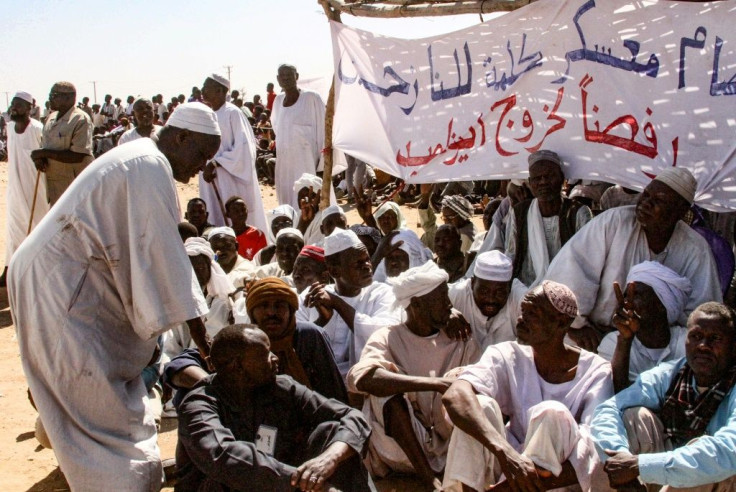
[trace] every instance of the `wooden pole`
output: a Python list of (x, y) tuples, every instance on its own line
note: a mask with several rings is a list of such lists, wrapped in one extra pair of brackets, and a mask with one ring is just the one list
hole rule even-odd
[[(331, 85), (326, 106), (325, 123), (324, 162), (324, 167), (322, 191), (320, 203), (320, 210), (327, 208), (330, 204), (330, 200), (332, 184), (332, 173), (334, 152), (332, 148), (332, 131), (334, 116), (334, 91), (335, 85), (334, 76)], [(332, 8), (328, 5), (327, 0), (318, 0), (323, 8), (328, 19), (341, 23), (340, 12)]]
[(37, 176), (35, 182), (34, 194), (33, 196), (31, 209), (29, 222), (27, 230), (27, 235), (29, 235), (32, 229), (33, 220), (37, 198), (40, 179), (41, 175), (41, 171), (37, 171)]

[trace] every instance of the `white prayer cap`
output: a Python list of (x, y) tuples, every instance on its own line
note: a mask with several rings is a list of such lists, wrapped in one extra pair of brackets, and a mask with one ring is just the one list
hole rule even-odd
[(187, 129), (194, 132), (212, 135), (221, 135), (220, 129), (217, 120), (216, 115), (212, 109), (205, 105), (199, 102), (192, 102), (179, 105), (171, 114), (165, 125), (183, 129)]
[(289, 228), (284, 228), (278, 231), (276, 235), (276, 239), (286, 235), (293, 235), (298, 237), (303, 241), (304, 241), (304, 237), (302, 233), (299, 229), (291, 227), (287, 227)]
[(324, 222), (325, 218), (331, 215), (337, 214), (341, 215), (345, 215), (345, 214), (342, 208), (338, 205), (331, 205), (323, 210), (322, 215), (322, 222)]
[(653, 261), (646, 261), (631, 267), (625, 283), (639, 282), (650, 286), (664, 306), (667, 312), (668, 323), (673, 324), (679, 319), (692, 291), (692, 285), (689, 279), (681, 276), (669, 268), (660, 263)]
[(231, 227), (223, 226), (218, 227), (214, 227), (210, 229), (207, 235), (208, 239), (213, 237), (218, 234), (229, 236), (235, 238), (237, 237), (234, 231)]
[(485, 280), (500, 282), (507, 282), (511, 280), (513, 275), (513, 263), (510, 258), (500, 251), (495, 250), (482, 253), (477, 256), (472, 276)]
[(21, 91), (17, 91), (13, 97), (14, 98), (18, 98), (23, 100), (27, 102), (32, 105), (33, 103), (33, 98), (31, 94), (27, 92)]
[(689, 170), (683, 168), (669, 167), (658, 174), (654, 180), (659, 181), (666, 185), (685, 199), (688, 203), (692, 205), (697, 187), (697, 181)]
[(232, 282), (219, 264), (214, 260), (215, 254), (209, 244), (205, 239), (198, 237), (186, 239), (184, 244), (187, 255), (191, 257), (203, 255), (209, 258), (210, 262), (210, 278), (206, 286), (208, 296), (219, 297), (224, 300), (228, 299), (228, 295), (232, 293), (236, 290)]
[(307, 173), (303, 173), (296, 181), (294, 185), (294, 192), (298, 194), (301, 189), (305, 187), (310, 188), (315, 192), (319, 192), (322, 187), (322, 179), (312, 174)]
[(409, 269), (396, 277), (387, 278), (386, 282), (392, 287), (396, 301), (401, 307), (405, 308), (409, 305), (412, 298), (416, 297), (420, 297), (429, 293), (443, 283), (448, 282), (449, 276), (447, 272), (439, 267), (433, 262), (428, 262), (423, 265)]
[(330, 256), (341, 252), (351, 248), (363, 248), (365, 247), (353, 230), (345, 230), (336, 228), (331, 235), (327, 236), (324, 241), (325, 257)]
[(209, 77), (211, 79), (225, 87), (226, 87), (229, 92), (230, 89), (230, 80), (225, 77), (221, 75), (216, 73), (212, 73)]

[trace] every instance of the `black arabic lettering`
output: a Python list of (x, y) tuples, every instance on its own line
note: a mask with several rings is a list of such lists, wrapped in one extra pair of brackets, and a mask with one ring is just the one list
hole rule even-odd
[[(702, 49), (705, 44), (707, 32), (706, 28), (700, 25), (696, 30), (693, 38), (682, 37), (680, 45), (679, 75), (678, 89), (685, 87), (685, 48), (693, 48)], [(702, 35), (702, 40), (697, 36)]]
[[(383, 97), (388, 97), (395, 93), (408, 95), (412, 86), (415, 93), (413, 103), (407, 107), (400, 107), (407, 116), (412, 112), (416, 104), (418, 96), (418, 80), (415, 79), (413, 85), (402, 79), (394, 69), (390, 66), (385, 66), (383, 74), (384, 78), (388, 76), (397, 82), (386, 87), (382, 87), (374, 83), (368, 81), (357, 74), (352, 77), (346, 76), (342, 69), (342, 57), (338, 65), (338, 77), (344, 84), (349, 85), (353, 83), (357, 80), (359, 85), (361, 85), (368, 91), (382, 96)], [(410, 68), (413, 72), (413, 67)], [(351, 63), (354, 64), (351, 59)]]
[(714, 52), (714, 58), (712, 76), (710, 91), (710, 96), (731, 95), (736, 95), (736, 73), (727, 81), (718, 82), (718, 75), (720, 60), (720, 55), (723, 45), (723, 41), (720, 37), (716, 36)]
[[(543, 57), (541, 50), (527, 56), (524, 55), (527, 35), (524, 33), (522, 39), (521, 51), (518, 59), (516, 61), (511, 48), (510, 40), (507, 40), (507, 50), (509, 54), (511, 64), (510, 77), (503, 73), (500, 80), (497, 80), (497, 73), (495, 64), (490, 71), (486, 72), (486, 87), (492, 87), (496, 90), (504, 91), (513, 84), (525, 73), (533, 69), (542, 65), (541, 61)], [(517, 75), (514, 71), (517, 63), (520, 65), (526, 63), (526, 67)], [(492, 59), (490, 56), (484, 63), (484, 67), (491, 63)], [(489, 78), (492, 73), (493, 79)]]
[(456, 87), (444, 88), (444, 82), (440, 80), (439, 89), (435, 89), (434, 79), (440, 77), (439, 73), (435, 73), (432, 52), (432, 45), (430, 44), (428, 48), (428, 53), (430, 69), (431, 87), (431, 99), (434, 101), (449, 99), (470, 93), (472, 84), (472, 67), (470, 53), (468, 43), (464, 42), (464, 51), (467, 70), (467, 82), (464, 84), (461, 83), (461, 74), (460, 63), (457, 48), (453, 53), (457, 70), (458, 83)]

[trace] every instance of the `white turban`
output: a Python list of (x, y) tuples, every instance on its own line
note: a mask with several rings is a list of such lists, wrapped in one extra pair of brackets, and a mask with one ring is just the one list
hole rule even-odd
[(687, 302), (692, 291), (692, 285), (689, 279), (681, 276), (663, 264), (653, 261), (647, 261), (638, 264), (631, 268), (627, 277), (626, 283), (639, 282), (650, 286), (664, 306), (667, 312), (668, 323), (672, 324), (678, 320)]
[(274, 219), (281, 217), (288, 217), (292, 222), (293, 227), (297, 225), (299, 217), (297, 213), (291, 205), (285, 204), (284, 205), (280, 205), (269, 212), (268, 217), (268, 221), (267, 236), (269, 244), (274, 244), (276, 239), (271, 229)]
[(511, 280), (513, 275), (513, 263), (510, 258), (500, 251), (495, 250), (479, 254), (476, 258), (473, 272), (473, 276), (485, 280), (500, 282), (507, 282)]
[(346, 250), (352, 248), (362, 248), (364, 245), (355, 233), (351, 230), (345, 230), (336, 228), (331, 235), (326, 237), (324, 243), (325, 255), (326, 257)]
[(412, 298), (416, 297), (420, 297), (429, 293), (443, 283), (448, 282), (449, 276), (447, 272), (439, 267), (433, 262), (427, 262), (424, 265), (412, 268), (402, 273), (398, 276), (387, 279), (387, 283), (392, 287), (396, 301), (401, 307), (405, 308), (409, 305)]
[(322, 179), (312, 174), (307, 173), (303, 173), (296, 181), (294, 185), (294, 192), (298, 194), (301, 189), (306, 187), (311, 188), (313, 192), (318, 193), (322, 188)]
[[(407, 229), (399, 231), (391, 240), (391, 245), (394, 245), (403, 240), (403, 244), (398, 248), (407, 253), (410, 261), (409, 268), (417, 267), (433, 261), (433, 253), (421, 241), (414, 231)], [(376, 268), (374, 275), (374, 280), (380, 282), (385, 282), (387, 278), (385, 259), (383, 259)]]
[(663, 183), (685, 199), (688, 203), (692, 205), (697, 187), (697, 182), (691, 172), (684, 168), (668, 167), (657, 175), (655, 180)]
[(218, 234), (220, 234), (236, 238), (236, 235), (234, 231), (231, 227), (223, 226), (218, 227), (214, 227), (209, 230), (207, 237), (209, 238), (213, 237)]
[(206, 286), (208, 296), (219, 297), (226, 300), (230, 294), (236, 290), (231, 281), (220, 265), (214, 260), (215, 254), (207, 240), (199, 237), (194, 237), (186, 240), (184, 244), (187, 255), (191, 257), (202, 255), (206, 256), (210, 260), (211, 272), (210, 279)]
[(33, 103), (33, 98), (31, 94), (27, 92), (21, 91), (17, 91), (13, 97), (14, 98), (18, 98), (23, 100), (27, 102), (32, 105)]
[(331, 205), (323, 210), (322, 213), (322, 223), (323, 225), (325, 219), (330, 216), (333, 215), (337, 214), (341, 215), (345, 215), (345, 214), (342, 208), (338, 205)]
[(376, 221), (385, 213), (388, 211), (393, 211), (397, 217), (398, 227), (394, 230), (406, 229), (406, 220), (401, 212), (400, 207), (396, 203), (392, 201), (388, 201), (383, 204), (376, 209), (373, 214)]
[(198, 102), (192, 102), (179, 105), (172, 113), (164, 126), (170, 126), (182, 129), (187, 129), (194, 132), (212, 135), (221, 135), (219, 126), (215, 112), (207, 106)]
[(230, 80), (222, 75), (215, 73), (213, 73), (208, 77), (213, 80), (219, 84), (227, 88), (228, 92), (230, 89)]
[(279, 231), (276, 236), (276, 240), (277, 239), (285, 235), (293, 235), (298, 237), (303, 241), (304, 241), (304, 237), (300, 230), (296, 228), (290, 227), (288, 228), (284, 228), (280, 230)]

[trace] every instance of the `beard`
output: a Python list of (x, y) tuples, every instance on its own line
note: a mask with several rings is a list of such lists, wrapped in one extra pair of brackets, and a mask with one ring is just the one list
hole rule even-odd
[(22, 115), (15, 113), (10, 113), (10, 120), (14, 122), (22, 122), (27, 120), (29, 116), (28, 114), (24, 115)]

